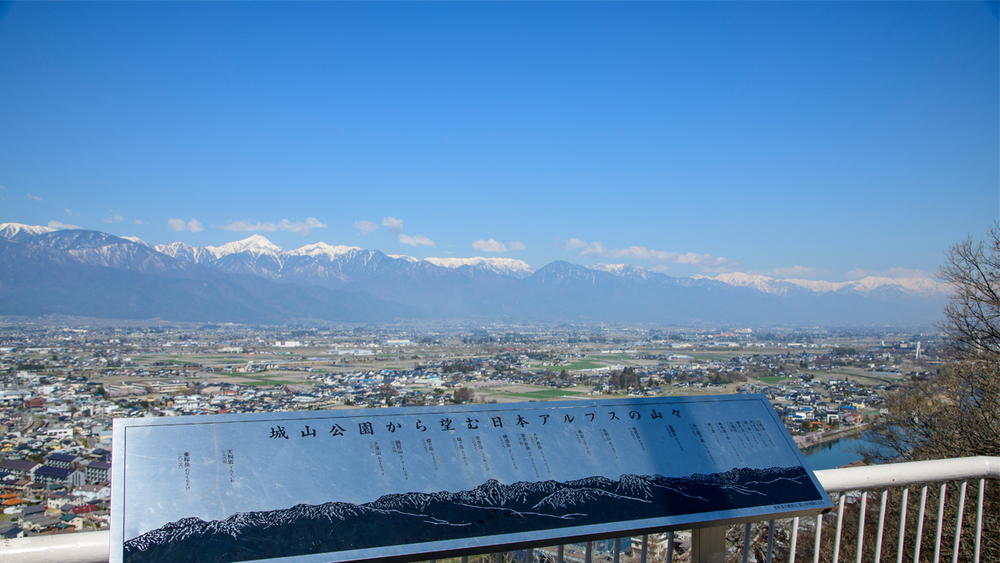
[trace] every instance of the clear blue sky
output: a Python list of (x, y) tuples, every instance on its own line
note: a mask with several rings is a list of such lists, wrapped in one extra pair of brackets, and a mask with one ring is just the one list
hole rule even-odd
[(629, 263), (679, 276), (728, 270), (841, 281), (867, 273), (907, 270), (936, 271), (948, 246), (970, 233), (981, 235), (1000, 215), (1000, 40), (997, 3), (219, 3), (14, 3), (0, 7), (0, 221), (74, 225), (161, 243), (222, 244), (258, 232), (287, 250), (318, 241), (417, 256), (501, 256), (522, 259), (537, 268), (551, 261)]

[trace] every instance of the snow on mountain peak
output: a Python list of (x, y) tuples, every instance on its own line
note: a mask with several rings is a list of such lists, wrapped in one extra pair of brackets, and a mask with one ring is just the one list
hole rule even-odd
[(159, 252), (174, 258), (186, 260), (195, 263), (202, 263), (208, 255), (213, 260), (216, 256), (203, 247), (195, 247), (183, 242), (175, 242), (168, 244), (155, 245), (154, 249)]
[(361, 251), (359, 247), (339, 245), (329, 245), (323, 242), (313, 243), (285, 253), (291, 256), (307, 256), (312, 257), (325, 256), (331, 259), (356, 251)]
[(595, 264), (589, 267), (592, 269), (620, 275), (629, 265), (623, 264)]
[(911, 293), (920, 294), (946, 294), (950, 293), (950, 288), (948, 284), (940, 282), (932, 278), (925, 277), (892, 278), (872, 276), (869, 276), (853, 282), (848, 282), (854, 290), (865, 292), (873, 290), (884, 285), (893, 285), (898, 286)]
[(53, 228), (44, 226), (35, 226), (17, 223), (0, 223), (0, 238), (3, 238), (15, 241), (45, 233), (52, 232), (58, 230)]
[(148, 248), (152, 248), (154, 247), (143, 240), (137, 237), (131, 236), (123, 236), (121, 238), (146, 247)]
[(869, 276), (859, 280), (842, 282), (832, 282), (820, 280), (786, 279), (781, 280), (757, 274), (735, 272), (720, 274), (714, 277), (697, 275), (695, 279), (712, 279), (734, 286), (749, 287), (772, 294), (784, 295), (794, 286), (818, 293), (849, 291), (867, 294), (884, 286), (891, 286), (909, 294), (920, 295), (944, 295), (948, 293), (947, 285), (928, 277), (893, 278)]
[(599, 263), (588, 267), (592, 269), (618, 275), (622, 275), (627, 272), (632, 271), (645, 271), (640, 268), (627, 264), (608, 264)]
[(622, 278), (626, 277), (650, 280), (655, 274), (645, 269), (628, 264), (606, 264), (600, 263), (587, 267), (590, 269), (605, 272)]
[(277, 255), (281, 253), (282, 249), (261, 235), (255, 234), (248, 238), (224, 244), (218, 247), (209, 246), (204, 248), (216, 256), (220, 257), (235, 253), (248, 252), (255, 255), (269, 254), (273, 255)]
[(424, 260), (439, 267), (454, 269), (464, 266), (470, 266), (516, 277), (525, 277), (532, 274), (534, 270), (531, 266), (520, 260), (509, 258), (496, 257), (444, 258), (431, 257)]

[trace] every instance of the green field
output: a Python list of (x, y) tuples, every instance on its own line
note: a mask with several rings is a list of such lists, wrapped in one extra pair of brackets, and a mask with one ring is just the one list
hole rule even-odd
[(798, 378), (792, 377), (768, 376), (765, 377), (755, 378), (759, 381), (770, 384), (774, 384), (786, 382), (791, 381)]
[(559, 389), (543, 389), (545, 390), (534, 391), (526, 393), (504, 393), (505, 396), (518, 397), (538, 400), (542, 400), (564, 396), (572, 396), (584, 394), (582, 392)]
[(628, 354), (599, 354), (597, 355), (593, 355), (590, 357), (596, 358), (607, 361), (613, 361), (618, 362), (625, 361), (631, 358)]

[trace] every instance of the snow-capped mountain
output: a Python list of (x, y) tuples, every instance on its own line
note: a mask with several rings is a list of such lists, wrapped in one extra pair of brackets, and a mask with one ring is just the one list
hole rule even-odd
[(248, 238), (216, 247), (195, 247), (182, 243), (155, 246), (157, 250), (175, 258), (220, 268), (228, 272), (255, 275), (274, 280), (337, 287), (381, 275), (409, 271), (423, 263), (438, 268), (454, 270), (464, 266), (518, 279), (531, 275), (534, 271), (526, 262), (507, 258), (430, 258), (423, 260), (404, 255), (388, 255), (376, 250), (367, 250), (352, 246), (332, 245), (321, 242), (286, 251), (277, 246), (261, 235), (254, 235)]
[(197, 247), (181, 242), (175, 242), (164, 245), (155, 245), (155, 250), (174, 258), (198, 264), (213, 260), (217, 258), (207, 247)]
[(137, 237), (131, 236), (123, 236), (122, 239), (130, 241), (148, 248), (152, 248), (154, 247), (141, 239)]
[(405, 261), (411, 263), (416, 263), (422, 261), (414, 257), (409, 256), (405, 255), (386, 255), (391, 258)]
[(589, 268), (608, 273), (624, 278), (629, 278), (635, 280), (651, 280), (657, 277), (666, 278), (665, 275), (656, 273), (642, 268), (626, 264), (595, 264)]
[(209, 246), (205, 247), (210, 253), (219, 258), (233, 254), (248, 254), (256, 257), (267, 256), (277, 256), (282, 253), (282, 249), (263, 236), (256, 234), (244, 239), (224, 244), (218, 247)]
[(0, 223), (0, 237), (9, 240), (17, 242), (32, 238), (37, 235), (56, 231), (56, 229), (44, 226), (33, 226), (17, 223)]
[(787, 295), (790, 290), (803, 289), (817, 293), (839, 292), (866, 295), (889, 289), (913, 296), (943, 296), (949, 293), (948, 286), (931, 278), (925, 277), (895, 278), (869, 276), (856, 281), (834, 282), (818, 280), (788, 279), (781, 280), (757, 274), (741, 273), (724, 273), (714, 277), (696, 276), (698, 278), (713, 279), (733, 286), (748, 287), (767, 293), (778, 295)]
[(50, 230), (28, 237), (21, 236), (20, 240), (8, 239), (12, 242), (29, 245), (40, 250), (47, 251), (48, 255), (58, 255), (61, 259), (88, 266), (97, 266), (148, 273), (160, 273), (171, 272), (177, 274), (188, 271), (187, 264), (174, 260), (143, 243), (95, 231), (73, 230)]
[(323, 256), (331, 260), (346, 255), (363, 250), (358, 247), (338, 245), (339, 246), (332, 246), (322, 242), (306, 245), (298, 249), (284, 253), (289, 256), (299, 256), (318, 257)]
[[(433, 318), (495, 317), (520, 319), (690, 323), (719, 322), (801, 324), (867, 322), (931, 324), (940, 314), (947, 297), (946, 287), (930, 278), (893, 279), (872, 277), (850, 282), (782, 280), (751, 274), (723, 274), (713, 277), (676, 278), (625, 264), (600, 264), (588, 267), (558, 260), (535, 271), (522, 261), (505, 258), (419, 258), (386, 254), (378, 250), (316, 243), (286, 252), (259, 234), (217, 247), (196, 247), (181, 242), (153, 247), (138, 239), (117, 237), (94, 231), (53, 229), (7, 223), (0, 225), (0, 314), (81, 314), (127, 318), (226, 320), (301, 318), (373, 319), (399, 314)], [(171, 303), (152, 306), (166, 297)]]
[(455, 269), (465, 266), (491, 271), (500, 274), (522, 279), (533, 274), (535, 270), (525, 262), (516, 259), (496, 257), (450, 258), (435, 258), (431, 257), (423, 260), (440, 267)]

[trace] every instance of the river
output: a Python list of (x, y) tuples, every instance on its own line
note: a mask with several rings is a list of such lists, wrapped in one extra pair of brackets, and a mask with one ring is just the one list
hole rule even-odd
[(802, 451), (808, 465), (812, 470), (833, 469), (863, 459), (858, 450), (862, 448), (875, 446), (861, 434), (849, 435), (839, 439), (813, 446)]

